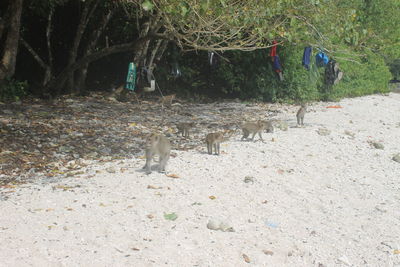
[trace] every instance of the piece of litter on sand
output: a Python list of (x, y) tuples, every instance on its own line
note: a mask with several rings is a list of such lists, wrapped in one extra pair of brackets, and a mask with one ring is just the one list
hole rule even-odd
[(164, 213), (164, 217), (166, 220), (170, 220), (172, 221), (176, 220), (178, 216), (176, 215), (178, 214), (172, 213), (168, 214)]
[(265, 225), (272, 228), (276, 228), (280, 225), (277, 223), (273, 222), (265, 221)]
[(330, 106), (325, 107), (327, 108), (342, 108), (342, 106), (338, 105), (332, 105)]

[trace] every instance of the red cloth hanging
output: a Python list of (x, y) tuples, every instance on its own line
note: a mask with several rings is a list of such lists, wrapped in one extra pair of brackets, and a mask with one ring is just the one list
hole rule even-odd
[(277, 42), (275, 39), (273, 42), (273, 47), (272, 45), (270, 52), (270, 56), (272, 57), (272, 61), (273, 59), (277, 54)]

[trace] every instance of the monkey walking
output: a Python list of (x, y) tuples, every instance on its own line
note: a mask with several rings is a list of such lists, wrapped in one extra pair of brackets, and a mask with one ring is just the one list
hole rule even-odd
[(189, 133), (190, 129), (192, 129), (195, 125), (195, 123), (193, 122), (189, 123), (180, 123), (176, 125), (176, 126), (178, 130), (177, 134), (182, 133), (182, 136), (185, 137), (189, 137)]
[(219, 132), (215, 133), (211, 133), (207, 134), (206, 138), (206, 142), (207, 146), (208, 154), (212, 154), (213, 149), (214, 147), (215, 154), (218, 155), (220, 154), (220, 143), (224, 140), (224, 136), (223, 133)]
[(172, 105), (172, 103), (176, 96), (176, 94), (172, 94), (170, 95), (164, 96), (161, 98), (161, 102), (162, 108), (164, 108), (164, 104), (165, 104), (169, 107), (173, 106)]
[(304, 124), (304, 118), (306, 111), (307, 113), (307, 108), (306, 104), (302, 104), (296, 115), (297, 119), (297, 125), (299, 125), (303, 126)]
[(155, 155), (159, 155), (159, 172), (165, 172), (165, 168), (170, 156), (171, 146), (170, 141), (164, 136), (160, 134), (153, 133), (148, 136), (146, 140), (145, 150), (146, 162), (143, 168), (146, 172), (146, 174), (151, 174), (151, 164), (152, 160)]
[(253, 141), (256, 134), (258, 134), (261, 140), (263, 141), (262, 134), (263, 130), (267, 128), (268, 124), (268, 122), (264, 121), (259, 121), (255, 122), (247, 122), (243, 124), (240, 126), (243, 132), (243, 136), (242, 136), (241, 140), (246, 139), (248, 139), (248, 137), (251, 133), (252, 135), (251, 141), (252, 140)]

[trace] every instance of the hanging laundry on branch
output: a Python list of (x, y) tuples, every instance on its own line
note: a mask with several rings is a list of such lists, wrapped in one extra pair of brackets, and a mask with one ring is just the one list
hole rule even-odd
[(302, 61), (302, 65), (308, 70), (310, 70), (310, 59), (312, 52), (312, 47), (310, 46), (306, 47), (304, 49)]
[(132, 62), (130, 62), (128, 68), (128, 72), (126, 80), (125, 88), (131, 91), (133, 91), (135, 90), (136, 80), (137, 72), (136, 65)]
[(277, 54), (277, 42), (275, 39), (273, 42), (273, 46), (272, 46), (270, 51), (270, 55), (272, 58), (276, 56)]
[(325, 83), (328, 85), (332, 85), (336, 84), (341, 80), (343, 76), (343, 72), (339, 70), (339, 62), (338, 64), (335, 60), (331, 59), (328, 63), (325, 70)]
[(280, 80), (281, 81), (283, 81), (283, 74), (281, 65), (279, 57), (277, 53), (277, 41), (274, 40), (273, 42), (273, 46), (271, 47), (270, 54), (269, 54), (271, 57), (273, 70), (277, 73)]
[(273, 62), (273, 67), (274, 71), (278, 74), (280, 80), (283, 81), (283, 76), (282, 69), (279, 57), (277, 54), (275, 57), (274, 55)]
[(321, 51), (316, 54), (316, 64), (318, 67), (322, 67), (327, 65), (329, 61), (329, 59), (327, 55)]

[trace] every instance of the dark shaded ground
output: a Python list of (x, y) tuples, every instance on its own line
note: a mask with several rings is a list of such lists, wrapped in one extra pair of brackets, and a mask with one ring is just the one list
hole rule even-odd
[[(0, 104), (0, 183), (5, 184), (19, 180), (28, 174), (42, 173), (48, 176), (53, 176), (62, 173), (60, 169), (71, 161), (75, 163), (73, 169), (79, 169), (79, 159), (98, 160), (109, 160), (142, 155), (144, 136), (153, 131), (162, 132), (168, 136), (174, 145), (174, 149), (183, 150), (191, 149), (203, 144), (203, 140), (206, 133), (225, 129), (237, 129), (237, 123), (256, 110), (255, 115), (250, 115), (251, 119), (265, 119), (266, 111), (266, 104), (245, 104), (230, 102), (203, 104), (188, 103), (180, 100), (162, 112), (162, 107), (157, 99), (136, 101), (118, 102), (113, 98), (103, 94), (94, 94), (89, 97), (67, 97), (61, 98), (51, 103), (43, 100), (31, 99), (12, 104)], [(176, 135), (176, 123), (195, 121), (197, 125), (191, 137), (186, 139)], [(273, 114), (279, 111), (270, 110), (269, 115)]]

